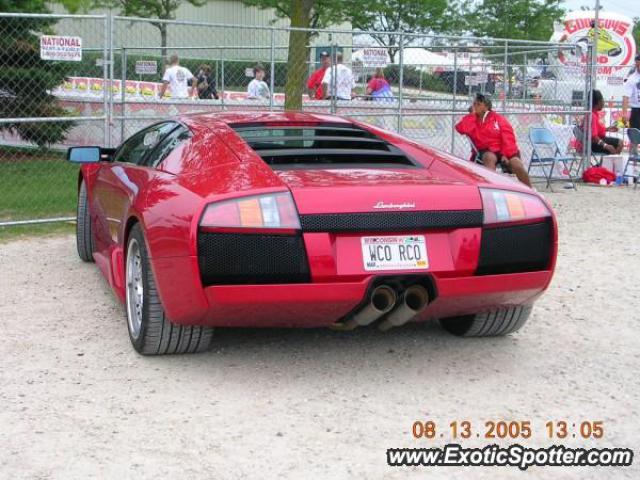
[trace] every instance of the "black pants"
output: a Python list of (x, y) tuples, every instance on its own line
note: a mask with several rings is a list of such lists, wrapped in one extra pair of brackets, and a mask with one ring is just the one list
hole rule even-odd
[[(620, 142), (620, 138), (606, 136), (601, 140), (607, 145), (611, 145), (618, 149)], [(597, 144), (598, 143), (592, 143), (592, 153), (602, 153), (607, 154), (611, 153), (604, 149), (604, 147)]]
[(631, 108), (630, 123), (630, 127), (633, 128), (640, 129), (640, 108)]

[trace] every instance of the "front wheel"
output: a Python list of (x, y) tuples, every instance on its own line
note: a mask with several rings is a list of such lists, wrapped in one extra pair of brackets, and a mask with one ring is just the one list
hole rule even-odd
[(444, 329), (457, 336), (466, 337), (502, 336), (519, 330), (526, 322), (531, 314), (532, 305), (523, 305), (519, 306), (509, 307), (487, 312), (466, 316), (441, 319), (440, 322)]
[(143, 234), (140, 225), (136, 224), (131, 230), (127, 246), (127, 252), (125, 262), (127, 325), (131, 342), (136, 351), (145, 355), (151, 355), (185, 353), (195, 353), (207, 350), (211, 342), (213, 329), (208, 327), (175, 325), (165, 315), (156, 287)]
[(88, 195), (85, 181), (81, 181), (78, 196), (77, 207), (76, 230), (76, 242), (78, 255), (84, 262), (93, 262), (94, 241), (93, 236), (88, 201)]

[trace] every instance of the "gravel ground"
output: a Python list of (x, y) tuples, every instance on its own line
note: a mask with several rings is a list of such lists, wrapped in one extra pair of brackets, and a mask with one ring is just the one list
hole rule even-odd
[[(536, 447), (562, 443), (546, 438), (544, 423), (550, 420), (603, 421), (604, 439), (581, 441), (568, 436), (565, 445), (593, 447), (630, 447), (637, 456), (640, 443), (639, 398), (640, 255), (637, 249), (640, 190), (582, 187), (578, 192), (566, 191), (547, 194), (559, 213), (561, 245), (556, 275), (549, 290), (537, 304), (529, 323), (518, 334), (498, 339), (460, 339), (449, 336), (434, 324), (409, 326), (384, 333), (366, 329), (345, 333), (322, 330), (220, 330), (212, 351), (200, 355), (148, 358), (135, 354), (129, 344), (123, 310), (94, 265), (82, 263), (77, 257), (73, 237), (33, 238), (0, 245), (0, 458), (0, 478), (110, 479), (171, 477), (183, 479), (264, 478), (625, 478), (640, 479), (639, 458), (628, 468), (583, 468), (533, 467), (525, 472), (503, 468), (393, 468), (386, 466), (386, 448), (442, 446), (449, 440), (448, 425), (452, 420), (471, 420), (475, 432), (483, 433), (486, 420), (531, 420), (534, 436), (518, 443)], [(415, 420), (434, 420), (444, 438), (414, 440), (410, 431)], [(492, 441), (474, 438), (461, 442), (467, 446), (484, 446)]]

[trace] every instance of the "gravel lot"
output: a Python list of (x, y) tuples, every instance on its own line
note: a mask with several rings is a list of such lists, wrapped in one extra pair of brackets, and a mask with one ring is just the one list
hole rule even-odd
[[(386, 448), (443, 446), (449, 438), (448, 423), (468, 419), (481, 434), (486, 420), (531, 420), (534, 436), (518, 443), (536, 447), (562, 443), (546, 438), (545, 423), (550, 420), (604, 421), (604, 439), (583, 441), (569, 437), (563, 443), (572, 446), (633, 448), (637, 457), (640, 444), (640, 351), (638, 329), (640, 325), (640, 256), (637, 245), (640, 222), (640, 190), (584, 187), (577, 192), (565, 191), (547, 194), (558, 212), (560, 223), (560, 256), (552, 287), (536, 305), (531, 320), (517, 335), (496, 339), (456, 339), (434, 324), (409, 326), (384, 333), (366, 329), (345, 333), (322, 330), (220, 330), (212, 351), (200, 355), (148, 358), (134, 354), (127, 337), (124, 311), (93, 264), (83, 264), (76, 255), (73, 236), (31, 239), (0, 244), (0, 456), (0, 478), (110, 479), (171, 477), (183, 479), (270, 478), (625, 478), (640, 479), (640, 458), (628, 468), (578, 468), (536, 467), (527, 470), (487, 468), (391, 468), (386, 465)], [(415, 440), (411, 434), (413, 421), (434, 419), (443, 438)], [(461, 442), (466, 446), (485, 446), (490, 440), (472, 438)]]

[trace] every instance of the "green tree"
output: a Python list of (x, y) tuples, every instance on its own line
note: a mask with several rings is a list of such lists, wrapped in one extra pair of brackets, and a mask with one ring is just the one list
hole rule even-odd
[[(167, 55), (167, 24), (162, 22), (154, 22), (153, 19), (166, 20), (176, 20), (176, 11), (182, 3), (186, 2), (197, 7), (200, 7), (206, 4), (208, 0), (186, 0), (182, 1), (178, 0), (96, 0), (92, 6), (95, 7), (107, 7), (119, 9), (121, 15), (128, 16), (145, 18), (149, 19), (149, 23), (158, 28), (160, 35), (161, 54), (164, 59)], [(62, 2), (68, 6), (75, 4), (82, 6), (86, 4), (84, 0), (62, 0)]]
[(347, 11), (351, 12), (350, 19), (353, 27), (365, 31), (374, 32), (369, 35), (381, 46), (387, 49), (392, 64), (395, 62), (395, 57), (400, 48), (411, 44), (414, 38), (410, 36), (402, 37), (402, 46), (400, 36), (390, 32), (417, 33), (428, 33), (437, 32), (442, 33), (450, 30), (454, 12), (450, 11), (445, 15), (448, 5), (448, 0), (370, 0), (364, 9), (360, 0), (347, 0), (345, 3)]
[[(63, 83), (68, 67), (66, 62), (47, 61), (40, 59), (39, 38), (41, 34), (50, 34), (55, 20), (32, 18), (17, 18), (5, 17), (0, 19), (0, 117), (7, 118), (59, 117), (66, 115), (66, 111), (58, 105), (56, 98), (48, 92)], [(17, 133), (23, 139), (43, 147), (63, 140), (67, 132), (74, 124), (70, 122), (52, 122), (0, 124), (0, 129), (7, 129)], [(0, 11), (12, 13), (49, 13), (44, 0), (0, 0)]]
[(564, 15), (564, 9), (560, 7), (561, 0), (510, 0), (506, 2), (502, 0), (483, 0), (465, 15), (468, 30), (475, 35), (498, 38), (548, 41), (553, 32), (554, 22), (559, 21)]
[[(319, 29), (342, 21), (348, 17), (345, 11), (345, 4), (340, 0), (241, 0), (246, 4), (265, 9), (274, 9), (276, 16), (290, 19), (291, 28), (310, 29)], [(285, 110), (298, 110), (302, 108), (302, 97), (306, 74), (306, 60), (308, 56), (307, 46), (313, 35), (313, 31), (293, 30), (289, 33), (287, 71), (288, 73), (285, 88)]]

